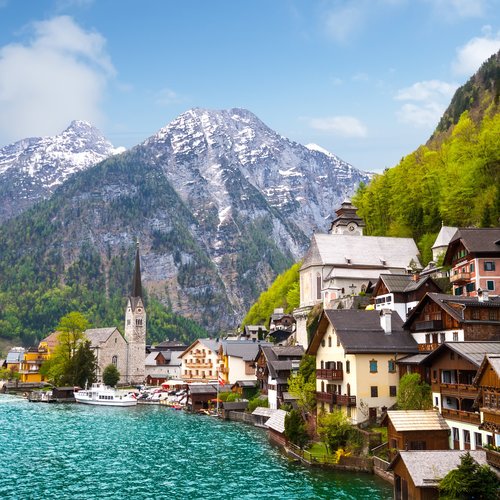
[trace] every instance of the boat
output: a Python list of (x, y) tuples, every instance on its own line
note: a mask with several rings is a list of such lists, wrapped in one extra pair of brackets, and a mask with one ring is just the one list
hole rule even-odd
[(74, 395), (76, 402), (86, 404), (107, 406), (128, 407), (137, 405), (137, 399), (133, 393), (121, 394), (114, 389), (101, 383), (95, 383), (88, 389), (81, 389), (74, 392)]

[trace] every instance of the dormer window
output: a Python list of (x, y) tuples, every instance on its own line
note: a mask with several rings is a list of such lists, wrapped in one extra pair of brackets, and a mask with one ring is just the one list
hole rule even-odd
[(352, 264), (351, 259), (346, 256), (345, 259), (347, 264), (350, 264), (348, 265)]

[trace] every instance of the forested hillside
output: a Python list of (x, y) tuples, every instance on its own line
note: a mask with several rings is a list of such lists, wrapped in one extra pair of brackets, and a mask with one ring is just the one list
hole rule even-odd
[(488, 60), (474, 77), (456, 92), (436, 131), (428, 143), (402, 159), (398, 165), (374, 177), (369, 186), (361, 185), (352, 202), (358, 207), (358, 214), (366, 221), (366, 234), (372, 235), (403, 236), (413, 237), (420, 247), (424, 264), (430, 259), (430, 248), (441, 225), (490, 227), (499, 225), (500, 209), (500, 121), (499, 106), (500, 52)]

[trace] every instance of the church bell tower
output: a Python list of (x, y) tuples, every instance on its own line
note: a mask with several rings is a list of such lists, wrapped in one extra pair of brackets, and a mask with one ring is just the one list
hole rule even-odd
[(143, 384), (145, 376), (146, 336), (146, 313), (142, 296), (142, 289), (139, 248), (139, 242), (137, 245), (131, 294), (128, 298), (125, 314), (125, 338), (128, 344), (127, 367), (127, 383), (136, 384)]

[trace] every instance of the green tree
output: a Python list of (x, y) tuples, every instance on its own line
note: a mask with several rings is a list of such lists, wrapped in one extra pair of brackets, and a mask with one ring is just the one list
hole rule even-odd
[(296, 410), (290, 410), (285, 417), (285, 429), (284, 433), (287, 439), (301, 448), (303, 448), (307, 443), (309, 439), (307, 432), (306, 424), (302, 417), (301, 413)]
[(103, 372), (103, 380), (104, 384), (109, 386), (111, 387), (115, 387), (118, 382), (120, 378), (120, 374), (118, 370), (114, 364), (110, 364), (105, 367), (105, 368)]
[(92, 351), (90, 341), (86, 340), (81, 342), (78, 346), (77, 350), (71, 361), (73, 368), (74, 378), (73, 382), (75, 386), (84, 387), (96, 382), (97, 362), (96, 357), (93, 350)]
[(297, 398), (297, 403), (305, 418), (305, 416), (314, 412), (316, 408), (316, 359), (314, 356), (305, 354), (302, 359), (297, 373), (291, 375), (288, 381), (288, 389), (291, 394)]
[(340, 448), (344, 448), (348, 443), (352, 429), (346, 414), (339, 410), (336, 410), (330, 413), (323, 414), (318, 417), (318, 427), (317, 432), (321, 439), (325, 444), (330, 454)]
[(251, 413), (258, 407), (263, 407), (267, 408), (269, 407), (269, 403), (268, 398), (261, 398), (259, 394), (257, 394), (254, 398), (250, 399), (248, 403), (247, 410), (250, 414)]
[(431, 389), (429, 385), (422, 381), (418, 373), (413, 373), (409, 374), (405, 374), (400, 380), (399, 387), (397, 394), (397, 406), (399, 410), (424, 410), (432, 408), (432, 400)]
[(89, 324), (85, 316), (80, 313), (74, 311), (61, 318), (57, 330), (60, 332), (57, 338), (58, 343), (55, 349), (52, 358), (42, 365), (41, 373), (56, 385), (77, 385), (77, 380), (80, 376), (80, 372), (86, 370), (79, 364), (83, 358), (88, 360), (88, 356), (85, 356), (83, 350), (77, 358), (77, 355), (80, 345), (85, 339), (84, 331), (87, 329)]
[(499, 498), (500, 490), (500, 482), (497, 476), (488, 465), (480, 466), (471, 456), (469, 451), (460, 457), (461, 463), (457, 468), (452, 470), (440, 481), (439, 486), (440, 498), (444, 500), (492, 499)]

